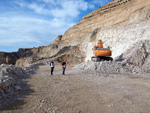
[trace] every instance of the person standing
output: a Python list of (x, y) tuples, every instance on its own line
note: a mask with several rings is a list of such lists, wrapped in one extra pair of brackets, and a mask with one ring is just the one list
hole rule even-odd
[(65, 74), (66, 62), (63, 62), (62, 65), (63, 70), (62, 75), (66, 75)]
[(54, 68), (55, 66), (53, 61), (50, 62), (51, 71), (51, 75), (53, 75)]

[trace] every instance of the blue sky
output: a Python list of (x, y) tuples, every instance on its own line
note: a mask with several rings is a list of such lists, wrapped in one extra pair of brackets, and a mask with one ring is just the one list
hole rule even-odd
[(0, 0), (0, 51), (10, 52), (14, 52), (18, 50), (20, 48), (30, 48), (42, 46), (46, 46), (52, 43), (53, 40), (59, 35), (63, 35), (66, 30), (76, 24), (77, 24), (78, 21), (82, 19), (82, 17), (103, 5), (113, 0)]

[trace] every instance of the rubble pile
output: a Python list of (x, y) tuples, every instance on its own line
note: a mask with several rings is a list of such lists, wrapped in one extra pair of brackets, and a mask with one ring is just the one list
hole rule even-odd
[(123, 72), (121, 73), (125, 72), (128, 72), (129, 71), (128, 68), (127, 68), (123, 66), (122, 65), (121, 63), (113, 61), (114, 62), (108, 61), (104, 61), (98, 62), (88, 61), (83, 63), (82, 63), (75, 66), (74, 69), (85, 70), (92, 70), (90, 71), (95, 70), (96, 70), (108, 72)]
[(16, 66), (12, 65), (1, 64), (0, 67), (0, 107), (3, 104), (7, 103), (7, 101), (11, 100), (11, 97), (15, 95), (17, 92), (18, 91), (22, 90), (21, 89), (22, 79), (26, 74), (24, 73), (24, 69), (19, 67), (14, 67)]
[(92, 71), (94, 70), (103, 72), (108, 73), (122, 73), (131, 74), (135, 74), (150, 75), (150, 73), (148, 73), (142, 70), (144, 69), (137, 66), (130, 64), (124, 64), (124, 62), (112, 61), (113, 62), (109, 61), (105, 61), (97, 62), (88, 61), (77, 65), (74, 67), (73, 66), (73, 70), (88, 71)]
[(150, 67), (149, 69), (150, 65), (150, 40), (142, 40), (144, 41), (140, 41), (134, 45), (124, 53), (116, 60), (119, 61), (120, 61), (125, 65), (129, 64), (140, 67), (143, 74), (144, 72), (146, 73), (150, 73)]

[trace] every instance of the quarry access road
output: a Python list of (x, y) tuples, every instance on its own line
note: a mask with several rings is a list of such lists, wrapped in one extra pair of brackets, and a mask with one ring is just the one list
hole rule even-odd
[(117, 74), (105, 73), (105, 76), (87, 75), (71, 75), (67, 74), (67, 70), (65, 76), (54, 72), (54, 75), (50, 75), (50, 68), (48, 65), (40, 66), (36, 73), (25, 80), (27, 84), (25, 84), (20, 92), (16, 101), (3, 107), (0, 112), (5, 113), (150, 113), (150, 76), (125, 75)]

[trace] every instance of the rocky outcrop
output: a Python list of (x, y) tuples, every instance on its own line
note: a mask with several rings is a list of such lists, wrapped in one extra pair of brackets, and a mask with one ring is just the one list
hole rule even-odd
[(117, 25), (122, 25), (134, 23), (150, 20), (149, 14), (150, 8), (149, 9), (150, 3), (150, 2), (146, 0), (115, 0), (111, 2), (102, 7), (83, 17), (84, 18), (80, 21), (74, 26), (66, 31), (62, 39), (64, 40), (66, 39), (70, 39), (82, 37), (87, 34), (92, 33), (95, 29), (104, 27), (108, 26)]
[(15, 64), (16, 60), (18, 59), (18, 57), (17, 53), (13, 52), (14, 53), (10, 53), (0, 52), (0, 64), (4, 63), (9, 64)]
[(53, 42), (53, 44), (59, 44), (61, 42), (63, 35), (61, 35), (57, 36), (57, 37)]

